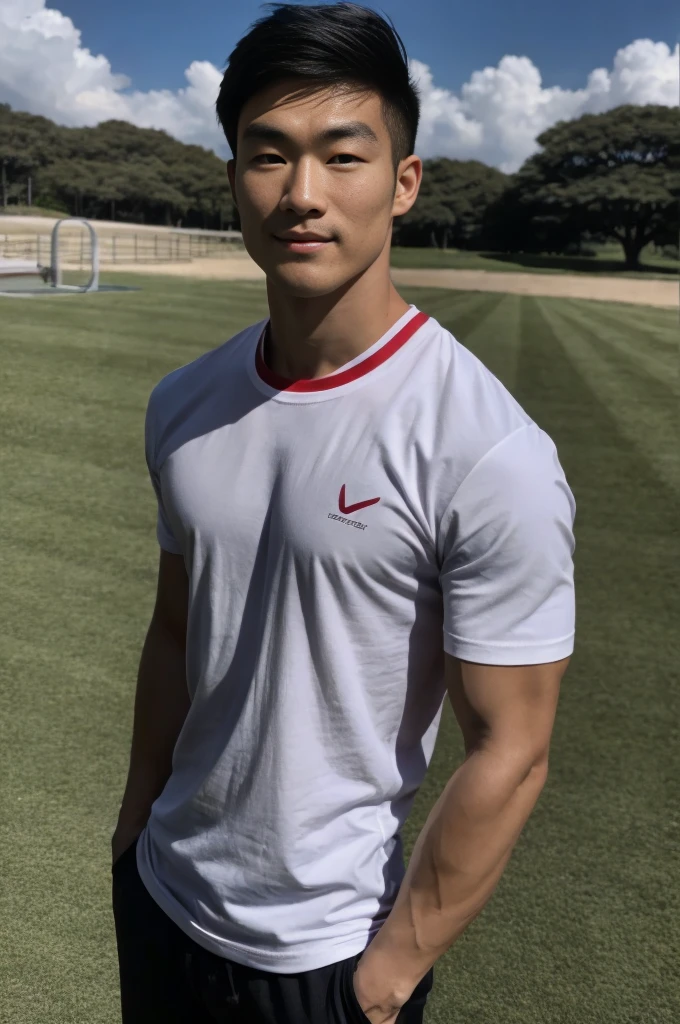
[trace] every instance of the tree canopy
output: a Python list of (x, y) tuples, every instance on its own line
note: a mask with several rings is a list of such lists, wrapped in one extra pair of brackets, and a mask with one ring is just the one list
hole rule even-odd
[(496, 208), (497, 221), (523, 235), (527, 235), (545, 248), (550, 239), (560, 247), (587, 234), (600, 240), (611, 239), (622, 243), (627, 267), (636, 268), (641, 250), (651, 241), (659, 245), (677, 243), (680, 226), (678, 200), (680, 196), (680, 123), (677, 110), (667, 107), (625, 105), (599, 115), (585, 115), (576, 121), (560, 122), (538, 137), (541, 150), (525, 162)]
[(463, 161), (444, 158), (423, 160), (423, 177), (417, 201), (409, 212), (395, 221), (394, 240), (399, 244), (465, 248), (479, 247), (486, 244), (483, 227), (486, 208), (505, 191), (510, 180), (505, 174), (478, 161)]
[(180, 219), (185, 227), (226, 228), (237, 226), (237, 217), (229, 187), (225, 162), (210, 150), (179, 142), (165, 132), (153, 129), (143, 129), (123, 121), (110, 120), (91, 128), (71, 128), (59, 126), (45, 118), (13, 110), (6, 104), (0, 104), (0, 158), (5, 164), (8, 197), (16, 201), (26, 198), (29, 174), (32, 180), (32, 203), (77, 215), (135, 222), (176, 224)]

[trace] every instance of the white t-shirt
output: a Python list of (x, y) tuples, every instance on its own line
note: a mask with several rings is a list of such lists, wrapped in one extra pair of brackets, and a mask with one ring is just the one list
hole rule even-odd
[(146, 421), (146, 457), (158, 504), (159, 545), (184, 557), (190, 583), (186, 668), (192, 704), (176, 744), (171, 777), (154, 805), (138, 846), (138, 870), (151, 895), (176, 924), (202, 946), (237, 962), (282, 974), (311, 970), (349, 957), (367, 947), (393, 905), (404, 871), (400, 831), (431, 759), (445, 694), (444, 651), (464, 660), (507, 666), (555, 661), (572, 653), (574, 636), (573, 525), (575, 506), (553, 443), (485, 366), (434, 319), (412, 306), (370, 349), (329, 376), (286, 387), (263, 365), (260, 350), (266, 319), (163, 378), (150, 395)]

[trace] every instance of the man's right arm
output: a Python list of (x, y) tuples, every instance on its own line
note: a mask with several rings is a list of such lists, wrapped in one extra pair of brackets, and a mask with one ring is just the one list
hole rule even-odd
[(171, 774), (173, 750), (191, 704), (187, 686), (185, 663), (189, 581), (182, 556), (161, 549), (156, 601), (140, 660), (134, 709), (133, 731), (128, 775), (117, 824), (112, 840), (112, 859), (114, 863), (142, 831), (148, 819), (152, 804), (162, 792)]

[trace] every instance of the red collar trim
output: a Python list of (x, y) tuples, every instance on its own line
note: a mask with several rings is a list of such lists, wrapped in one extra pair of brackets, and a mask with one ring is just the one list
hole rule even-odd
[(387, 342), (374, 353), (345, 371), (341, 371), (315, 379), (303, 379), (292, 381), (278, 375), (265, 364), (261, 351), (264, 332), (258, 343), (256, 353), (256, 370), (260, 378), (271, 387), (280, 391), (299, 393), (306, 393), (330, 390), (351, 382), (365, 375), (386, 361), (403, 346), (418, 329), (429, 319), (429, 315), (419, 311)]

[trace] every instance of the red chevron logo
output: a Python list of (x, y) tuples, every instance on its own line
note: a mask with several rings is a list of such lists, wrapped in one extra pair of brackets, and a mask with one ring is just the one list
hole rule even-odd
[(338, 504), (340, 512), (344, 515), (349, 515), (359, 510), (377, 503), (382, 499), (378, 497), (355, 503), (356, 504), (346, 505), (345, 485), (343, 484), (340, 491)]

